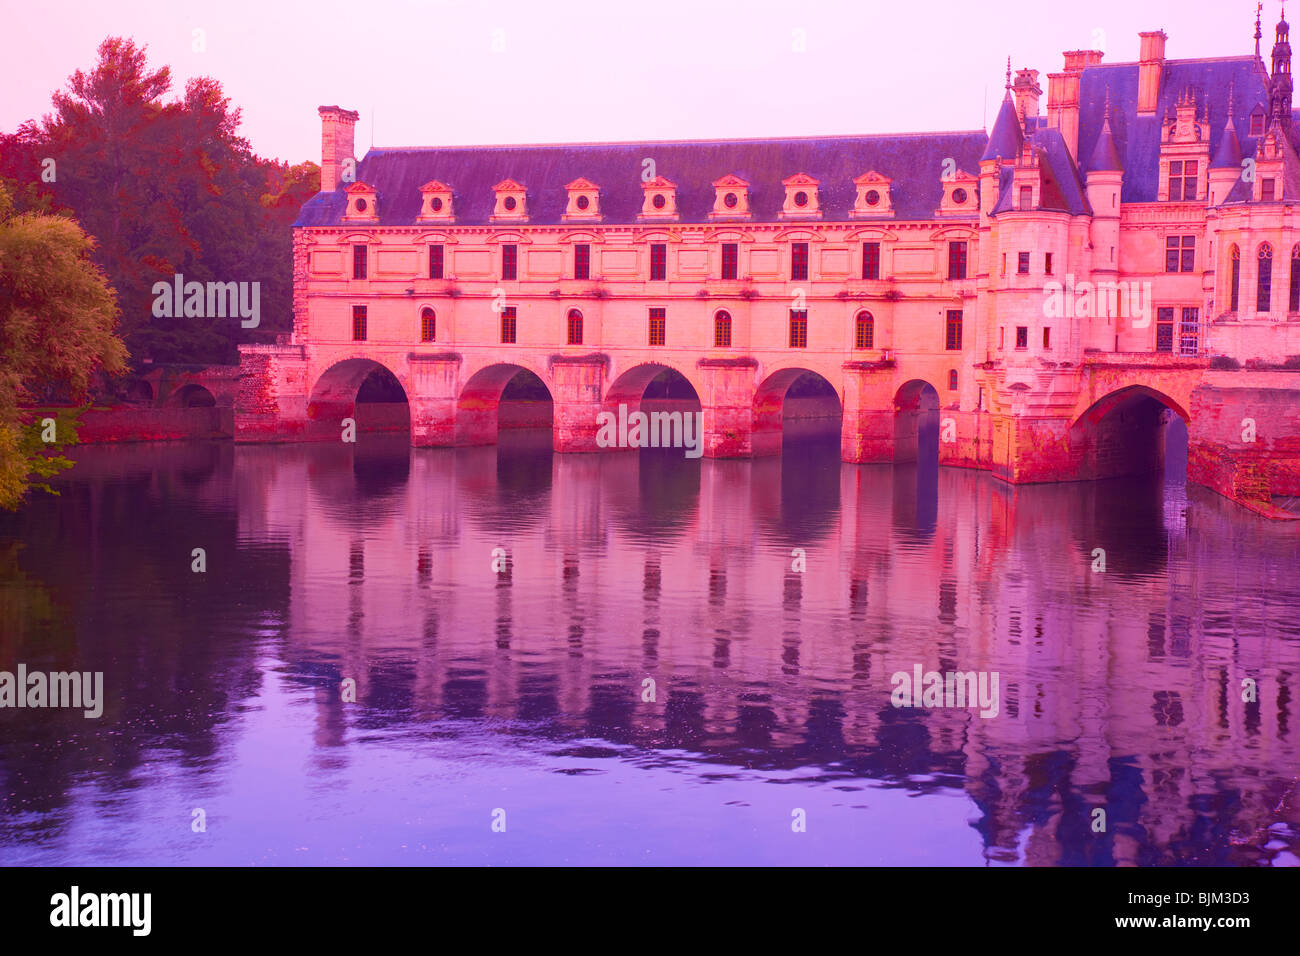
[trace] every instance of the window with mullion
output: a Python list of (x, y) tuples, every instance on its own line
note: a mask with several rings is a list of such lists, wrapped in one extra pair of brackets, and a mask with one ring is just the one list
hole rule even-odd
[(808, 321), (808, 314), (806, 310), (790, 310), (789, 337), (789, 348), (807, 348)]
[(574, 278), (580, 280), (588, 280), (590, 277), (590, 244), (575, 244), (574, 249)]
[(723, 243), (721, 250), (722, 254), (721, 261), (721, 280), (738, 280), (738, 243)]
[(793, 242), (791, 248), (791, 281), (806, 281), (809, 277), (809, 244), (805, 242)]
[(880, 242), (864, 242), (862, 252), (862, 279), (880, 279)]

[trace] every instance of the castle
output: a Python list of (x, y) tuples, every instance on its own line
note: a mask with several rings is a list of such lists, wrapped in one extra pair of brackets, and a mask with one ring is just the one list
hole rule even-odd
[(1139, 61), (1107, 64), (1098, 50), (1067, 51), (1062, 71), (1048, 74), (1045, 116), (1038, 70), (1007, 68), (1005, 96), (990, 131), (711, 141), (373, 149), (354, 157), (355, 111), (323, 105), (321, 191), (304, 206), (294, 227), (294, 332), (275, 345), (243, 345), (235, 425), (237, 441), (336, 440), (365, 380), (382, 367), (403, 387), (413, 445), (488, 444), (506, 424), (512, 382), (544, 386), (556, 452), (595, 452), (599, 415), (673, 400), (702, 411), (706, 458), (778, 454), (790, 408), (839, 417), (843, 461), (871, 462), (915, 459), (922, 414), (942, 421), (939, 463), (986, 469), (1012, 483), (1104, 478), (1159, 467), (1168, 423), (1179, 417), (1188, 425), (1189, 478), (1271, 516), (1290, 516), (1276, 505), (1300, 493), (1300, 225), (1291, 208), (1300, 198), (1287, 22), (1282, 20), (1266, 67), (1256, 20), (1254, 55), (1168, 60), (1164, 31), (1141, 33)]

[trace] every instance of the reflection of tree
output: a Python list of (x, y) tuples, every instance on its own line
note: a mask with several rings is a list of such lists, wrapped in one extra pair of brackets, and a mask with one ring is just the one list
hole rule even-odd
[(20, 635), (47, 635), (59, 632), (54, 627), (62, 618), (61, 610), (56, 606), (48, 589), (24, 572), (19, 565), (18, 556), (23, 545), (16, 541), (0, 542), (0, 669), (12, 670), (11, 665), (17, 662)]

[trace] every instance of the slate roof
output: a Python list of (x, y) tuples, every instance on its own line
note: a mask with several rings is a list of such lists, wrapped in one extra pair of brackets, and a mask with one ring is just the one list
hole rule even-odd
[[(1069, 212), (1074, 215), (1091, 215), (1092, 210), (1087, 200), (1082, 178), (1059, 131), (1042, 126), (1031, 134), (1030, 141), (1037, 151), (1041, 180), (1039, 209)], [(994, 215), (1013, 210), (1012, 184), (1014, 169), (1008, 165), (1001, 168), (999, 184), (999, 198), (990, 214)]]
[[(357, 165), (356, 179), (376, 188), (382, 225), (416, 225), (421, 203), (420, 186), (436, 178), (454, 189), (455, 225), (488, 225), (495, 203), (492, 185), (510, 177), (527, 187), (528, 225), (562, 224), (569, 195), (564, 185), (581, 176), (599, 185), (603, 223), (636, 223), (645, 198), (641, 178), (644, 158), (654, 159), (656, 173), (677, 184), (677, 206), (681, 222), (707, 223), (716, 198), (712, 182), (731, 173), (750, 183), (749, 198), (753, 221), (776, 222), (786, 196), (782, 181), (799, 172), (820, 180), (819, 197), (824, 220), (847, 221), (857, 195), (853, 180), (872, 169), (890, 178), (895, 220), (931, 220), (942, 199), (941, 171), (945, 159), (953, 158), (958, 169), (975, 174), (988, 139), (984, 130), (958, 132), (743, 140), (372, 149)], [(294, 226), (340, 225), (345, 207), (345, 193), (340, 187), (331, 193), (320, 193), (304, 205)]]
[[(1268, 106), (1268, 79), (1259, 60), (1252, 56), (1207, 59), (1171, 60), (1165, 63), (1155, 114), (1137, 117), (1137, 96), (1139, 67), (1138, 63), (1100, 64), (1083, 69), (1080, 91), (1079, 157), (1092, 157), (1101, 132), (1106, 99), (1109, 90), (1111, 128), (1125, 172), (1121, 194), (1121, 202), (1155, 202), (1158, 194), (1160, 137), (1163, 120), (1186, 89), (1190, 86), (1203, 116), (1207, 105), (1210, 130), (1210, 156), (1215, 156), (1224, 132), (1230, 89), (1234, 92), (1234, 121), (1237, 131), (1249, 131), (1249, 114), (1258, 105)], [(1257, 137), (1241, 137), (1243, 155), (1254, 155)]]
[(986, 149), (981, 156), (981, 161), (1000, 157), (1013, 160), (1018, 155), (1024, 139), (1020, 121), (1009, 90), (1003, 100), (993, 126)]

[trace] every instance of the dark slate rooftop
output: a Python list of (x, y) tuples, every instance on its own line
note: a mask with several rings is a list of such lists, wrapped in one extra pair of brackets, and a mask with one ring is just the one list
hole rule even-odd
[[(1075, 215), (1091, 214), (1092, 210), (1087, 200), (1079, 170), (1070, 156), (1068, 149), (1058, 130), (1042, 126), (1033, 133), (1029, 140), (1037, 151), (1041, 178), (1039, 209), (1062, 211)], [(1012, 166), (1002, 166), (999, 182), (999, 199), (990, 214), (995, 215), (1013, 210), (1012, 182), (1014, 170)]]
[[(376, 187), (382, 225), (415, 225), (421, 204), (420, 186), (434, 179), (448, 184), (454, 191), (455, 225), (488, 225), (495, 203), (492, 187), (508, 177), (526, 186), (530, 225), (562, 224), (568, 196), (564, 185), (582, 176), (599, 186), (603, 223), (636, 223), (643, 205), (642, 172), (644, 158), (654, 159), (656, 173), (676, 183), (680, 222), (708, 223), (716, 192), (711, 183), (730, 172), (748, 181), (752, 222), (776, 222), (785, 199), (783, 180), (800, 171), (820, 180), (819, 197), (824, 220), (847, 221), (856, 196), (853, 180), (871, 170), (890, 178), (894, 220), (931, 220), (942, 196), (941, 172), (945, 158), (955, 159), (957, 168), (976, 175), (988, 138), (984, 131), (742, 140), (371, 149), (357, 166), (357, 181)], [(304, 205), (294, 226), (327, 226), (340, 224), (346, 203), (342, 185), (332, 193), (320, 193)]]
[(1004, 97), (990, 134), (987, 146), (981, 157), (982, 160), (1000, 158), (1014, 160), (1018, 154), (1024, 139), (1024, 133), (1011, 95), (1009, 90)]
[(1243, 155), (1254, 155), (1257, 137), (1241, 135), (1249, 132), (1249, 115), (1258, 105), (1268, 109), (1268, 79), (1259, 61), (1253, 56), (1166, 61), (1155, 114), (1138, 118), (1136, 111), (1139, 67), (1138, 63), (1101, 64), (1087, 68), (1082, 72), (1080, 94), (1079, 156), (1092, 158), (1103, 124), (1103, 115), (1109, 90), (1111, 128), (1125, 173), (1121, 195), (1121, 202), (1155, 202), (1158, 194), (1160, 137), (1164, 117), (1173, 109), (1179, 97), (1190, 87), (1203, 117), (1208, 103), (1211, 158), (1216, 155), (1226, 122), (1230, 89), (1233, 95), (1234, 119)]

